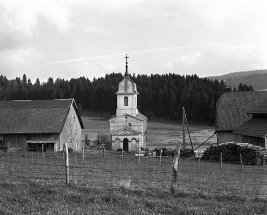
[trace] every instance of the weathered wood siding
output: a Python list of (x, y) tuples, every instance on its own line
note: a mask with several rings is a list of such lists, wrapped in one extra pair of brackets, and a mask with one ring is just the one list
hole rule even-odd
[(56, 141), (55, 145), (57, 145), (59, 142), (59, 134), (52, 134), (48, 133), (50, 134), (3, 134), (3, 144), (6, 145), (9, 143), (9, 147), (12, 148), (21, 148), (25, 147), (25, 144), (27, 140), (40, 139), (44, 139), (48, 140), (51, 139), (55, 139)]
[(68, 115), (61, 133), (60, 136), (60, 142), (58, 150), (63, 150), (63, 147), (64, 143), (68, 143), (70, 148), (71, 148), (74, 150), (78, 150), (78, 151), (82, 150), (81, 131), (81, 127), (77, 116), (75, 111), (73, 107), (73, 105), (71, 105)]

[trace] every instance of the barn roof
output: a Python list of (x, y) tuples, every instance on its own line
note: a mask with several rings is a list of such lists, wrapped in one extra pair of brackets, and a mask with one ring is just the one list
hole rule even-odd
[(248, 91), (244, 92), (234, 92), (224, 93), (218, 100), (216, 104), (216, 118), (215, 131), (232, 131), (236, 129), (242, 125), (246, 122), (251, 118), (247, 113), (250, 109), (251, 110), (263, 102), (267, 100), (267, 91)]
[(266, 115), (267, 113), (267, 101), (266, 101), (261, 104), (252, 109), (247, 112), (249, 114), (262, 115)]
[(72, 104), (77, 114), (78, 119), (82, 128), (84, 128), (81, 118), (78, 112), (76, 104), (74, 99), (65, 99), (63, 100), (28, 100), (12, 101), (0, 101), (0, 133), (4, 134), (35, 133), (60, 133), (65, 123), (65, 122), (71, 106)]
[(248, 136), (257, 137), (263, 137), (267, 135), (267, 118), (262, 118), (256, 117), (258, 118), (253, 118), (248, 121), (244, 124), (232, 132), (232, 133), (237, 134)]

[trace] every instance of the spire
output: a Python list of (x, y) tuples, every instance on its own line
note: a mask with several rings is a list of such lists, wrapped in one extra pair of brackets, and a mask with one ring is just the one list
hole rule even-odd
[(127, 57), (127, 53), (125, 59), (126, 57), (126, 67), (125, 76), (128, 76), (128, 64), (127, 59), (130, 57)]

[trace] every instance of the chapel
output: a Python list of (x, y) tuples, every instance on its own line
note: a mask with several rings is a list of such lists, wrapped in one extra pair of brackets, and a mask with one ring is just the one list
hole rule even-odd
[(142, 114), (138, 110), (137, 102), (137, 98), (138, 94), (136, 85), (131, 79), (128, 72), (128, 64), (127, 59), (130, 58), (126, 56), (126, 69), (125, 73), (124, 78), (119, 84), (117, 93), (117, 105), (116, 114), (109, 120), (110, 124), (110, 134), (112, 142), (112, 150), (122, 149), (124, 151), (128, 151), (139, 152), (139, 149), (142, 147), (146, 148), (147, 134), (147, 118)]

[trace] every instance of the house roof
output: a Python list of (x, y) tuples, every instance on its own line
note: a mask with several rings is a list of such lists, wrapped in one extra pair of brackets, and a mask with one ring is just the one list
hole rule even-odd
[(239, 127), (231, 133), (238, 134), (247, 136), (260, 137), (265, 137), (267, 134), (267, 118), (262, 118), (256, 117), (258, 118), (253, 118), (246, 122), (246, 123)]
[(261, 104), (262, 102), (267, 101), (267, 91), (247, 91), (245, 92), (234, 92), (224, 93), (218, 100), (216, 104), (216, 120), (215, 129), (218, 133), (218, 131), (232, 131), (236, 129), (242, 125), (246, 122), (251, 118), (247, 113), (249, 111)]
[(77, 114), (78, 119), (82, 128), (84, 128), (82, 121), (77, 109), (74, 99), (66, 99), (62, 100), (34, 100), (28, 101), (24, 100), (16, 101), (0, 101), (0, 133), (4, 134), (35, 133), (60, 133), (65, 123), (65, 122), (71, 106), (72, 104)]
[(261, 104), (252, 109), (247, 112), (249, 114), (262, 115), (266, 115), (267, 113), (267, 101), (266, 101)]
[(124, 79), (119, 83), (118, 92), (117, 90), (116, 94), (138, 94), (136, 85), (131, 79), (127, 73), (124, 77)]

